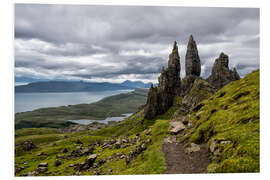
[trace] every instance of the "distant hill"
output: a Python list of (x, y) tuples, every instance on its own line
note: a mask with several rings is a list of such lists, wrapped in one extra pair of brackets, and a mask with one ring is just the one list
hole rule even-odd
[(129, 87), (144, 88), (150, 88), (150, 87), (152, 83), (144, 83), (140, 81), (133, 81), (127, 80), (122, 83), (121, 84), (121, 85)]
[(108, 117), (117, 117), (122, 115), (122, 114), (135, 112), (140, 106), (146, 103), (148, 89), (135, 89), (134, 91), (126, 93), (122, 93), (117, 95), (111, 96), (104, 98), (100, 101), (89, 104), (81, 104), (65, 106), (44, 108), (39, 109), (32, 111), (24, 112), (20, 113), (16, 113), (15, 118), (15, 128), (18, 129), (22, 128), (39, 127), (64, 127), (73, 124), (65, 119), (88, 119), (103, 120)]
[(69, 81), (47, 81), (45, 82), (33, 82), (26, 85), (22, 85), (18, 86), (15, 87), (15, 91), (16, 93), (29, 92), (82, 92), (97, 91), (120, 90), (129, 89), (144, 88), (148, 88), (151, 86), (151, 82), (146, 84), (140, 81), (136, 81), (134, 82), (130, 81), (126, 81), (122, 83), (97, 82), (93, 82), (73, 81), (75, 82)]

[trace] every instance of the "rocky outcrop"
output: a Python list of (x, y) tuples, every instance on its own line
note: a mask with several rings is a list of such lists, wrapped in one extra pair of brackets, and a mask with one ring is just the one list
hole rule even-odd
[(184, 105), (190, 110), (197, 104), (203, 100), (209, 97), (216, 92), (215, 88), (209, 84), (206, 80), (204, 80), (201, 78), (197, 78), (193, 83), (192, 87), (189, 92), (185, 95), (182, 101), (183, 106)]
[(173, 104), (174, 97), (180, 93), (180, 58), (178, 52), (178, 47), (176, 42), (175, 41), (172, 52), (169, 56), (168, 67), (166, 70), (163, 66), (161, 74), (158, 79), (159, 82), (158, 87), (155, 87), (151, 86), (148, 95), (147, 103), (145, 108), (144, 111), (144, 117), (148, 119), (152, 119), (157, 115), (162, 114), (168, 110)]
[(188, 94), (192, 87), (194, 82), (197, 78), (199, 78), (198, 76), (190, 75), (188, 76), (187, 76), (181, 80), (181, 87), (180, 96), (184, 97), (187, 93)]
[(199, 57), (196, 42), (194, 40), (192, 34), (189, 39), (188, 45), (187, 48), (185, 63), (185, 66), (186, 76), (192, 75), (196, 76), (200, 76), (201, 70), (200, 58)]
[(230, 70), (228, 66), (229, 62), (229, 59), (227, 54), (221, 53), (218, 59), (216, 59), (214, 65), (212, 69), (212, 73), (211, 74), (207, 80), (211, 85), (218, 89), (222, 88), (225, 85), (232, 81), (239, 80), (240, 78), (240, 77), (235, 68), (232, 70)]
[(228, 56), (223, 53), (221, 53), (219, 58), (215, 61), (213, 68), (211, 76), (206, 80), (200, 78), (201, 69), (200, 58), (198, 52), (196, 43), (191, 34), (188, 44), (187, 48), (185, 65), (186, 71), (186, 77), (180, 80), (180, 57), (179, 57), (177, 44), (175, 41), (171, 54), (169, 55), (168, 68), (162, 67), (162, 72), (158, 79), (159, 82), (157, 87), (151, 86), (148, 93), (147, 103), (144, 107), (144, 117), (147, 119), (152, 119), (156, 116), (165, 113), (173, 104), (175, 96), (179, 96), (182, 98), (181, 103), (177, 104), (184, 114), (188, 113), (199, 102), (213, 94), (217, 89), (219, 89), (228, 83), (232, 81), (240, 79), (240, 77), (237, 72), (236, 69), (230, 70), (228, 66), (229, 61)]

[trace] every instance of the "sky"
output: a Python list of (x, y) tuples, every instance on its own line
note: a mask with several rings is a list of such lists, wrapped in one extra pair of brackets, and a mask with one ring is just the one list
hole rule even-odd
[(259, 28), (260, 19), (258, 8), (221, 8), (189, 7), (133, 6), (105, 6), (83, 5), (50, 5), (16, 4), (15, 9), (14, 37), (15, 77), (57, 80), (76, 80), (119, 83), (126, 80), (150, 82), (156, 83), (162, 67), (167, 66), (168, 58), (173, 46), (173, 42), (177, 40), (181, 65), (181, 78), (185, 77), (185, 59), (186, 49), (189, 37), (192, 34), (197, 44), (201, 63), (201, 77), (206, 78), (210, 75), (213, 64), (222, 51), (229, 56), (229, 68), (236, 68), (241, 77), (259, 68), (260, 59), (259, 48), (260, 35)]

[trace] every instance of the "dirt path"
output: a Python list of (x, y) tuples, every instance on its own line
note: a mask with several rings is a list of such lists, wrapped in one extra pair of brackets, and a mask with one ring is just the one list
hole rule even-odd
[(174, 174), (195, 173), (206, 173), (206, 169), (210, 162), (209, 157), (209, 155), (206, 144), (202, 145), (200, 145), (200, 151), (194, 152), (190, 154), (186, 154), (184, 151), (184, 146), (183, 144), (172, 142), (174, 143), (164, 143), (162, 148), (165, 155), (165, 158), (167, 166), (166, 174)]

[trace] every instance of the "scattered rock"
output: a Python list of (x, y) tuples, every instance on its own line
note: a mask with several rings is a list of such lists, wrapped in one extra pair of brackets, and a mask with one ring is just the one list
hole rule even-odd
[(192, 143), (191, 142), (190, 147), (186, 148), (185, 151), (185, 152), (189, 154), (195, 152), (200, 151), (200, 146), (194, 143)]
[(169, 132), (175, 134), (176, 134), (185, 129), (185, 125), (180, 121), (171, 121), (170, 123)]
[(77, 139), (75, 143), (78, 144), (83, 144), (83, 142), (79, 139)]
[(228, 140), (226, 141), (221, 141), (220, 144), (230, 144), (232, 142)]
[(48, 168), (46, 167), (38, 167), (36, 170), (36, 172), (40, 173), (44, 173), (44, 172), (48, 171)]
[(215, 139), (213, 140), (212, 141), (210, 145), (210, 152), (212, 152), (212, 154), (215, 150), (217, 146), (217, 143)]
[(41, 163), (37, 166), (40, 167), (48, 167), (48, 163), (46, 162), (42, 162), (44, 163)]
[(37, 147), (33, 142), (32, 140), (27, 140), (23, 141), (20, 145), (21, 146), (23, 150), (28, 151), (32, 150), (33, 149), (37, 148)]
[(58, 166), (62, 164), (62, 162), (60, 160), (56, 159), (54, 163), (55, 166)]
[(68, 151), (68, 150), (69, 149), (65, 148), (60, 152), (65, 153), (69, 152)]
[(90, 166), (92, 166), (95, 161), (97, 157), (97, 154), (91, 154), (93, 155), (89, 155), (87, 158), (85, 162)]
[(36, 155), (38, 156), (45, 155), (45, 153), (43, 152), (41, 152)]
[(75, 164), (70, 164), (69, 167), (75, 167)]
[(170, 136), (166, 138), (165, 138), (163, 142), (166, 143), (176, 143), (177, 142), (176, 137), (177, 136)]

